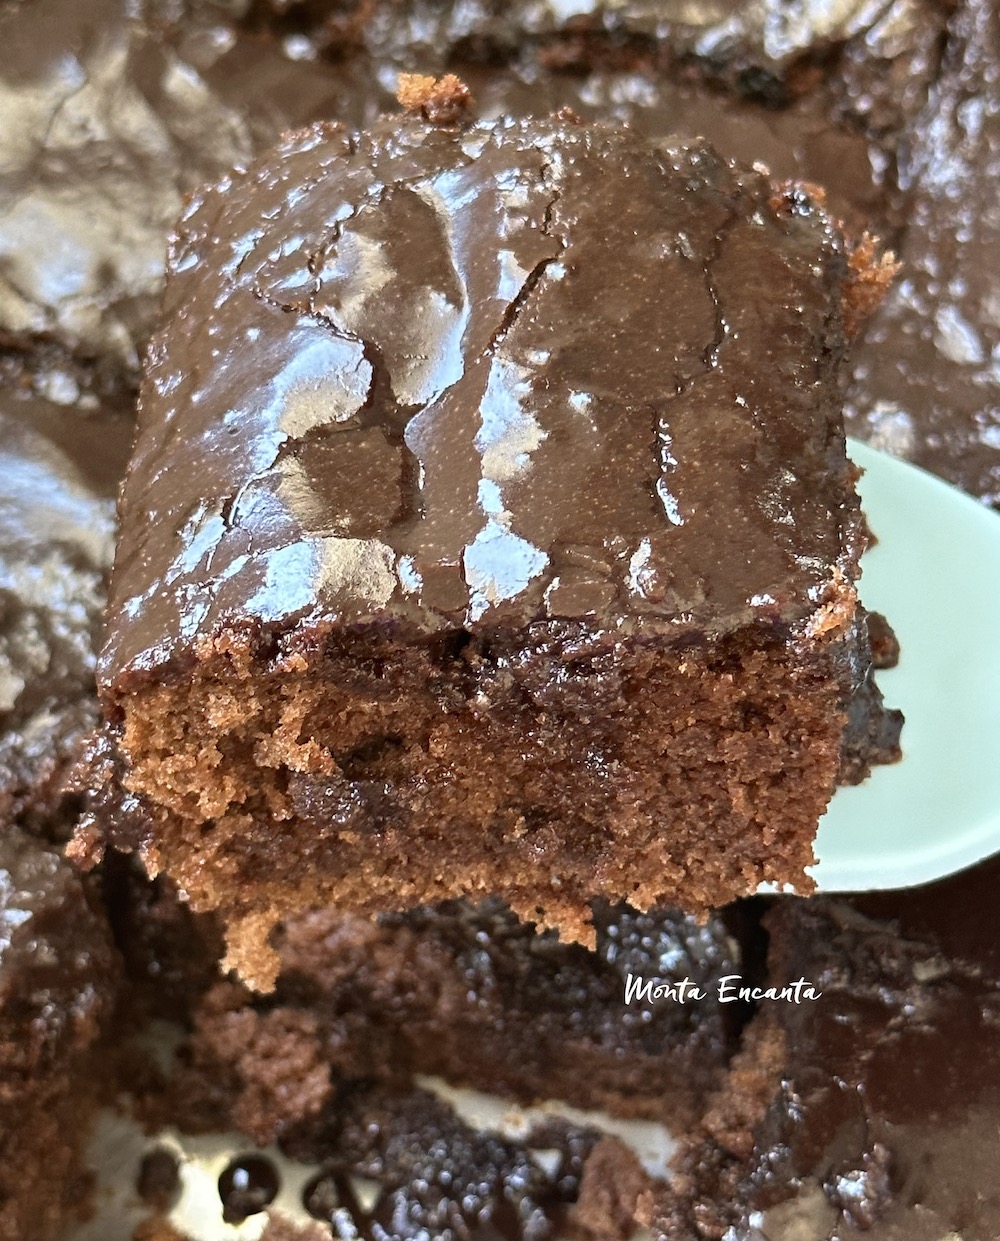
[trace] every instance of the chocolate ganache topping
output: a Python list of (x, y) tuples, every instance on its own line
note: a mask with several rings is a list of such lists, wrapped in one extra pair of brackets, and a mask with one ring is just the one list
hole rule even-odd
[(815, 615), (831, 582), (854, 575), (862, 536), (839, 428), (837, 368), (844, 346), (840, 291), (848, 275), (844, 240), (820, 206), (801, 188), (778, 194), (763, 174), (734, 168), (705, 147), (655, 144), (625, 131), (558, 118), (441, 128), (410, 119), (385, 119), (362, 137), (325, 125), (289, 136), (273, 155), (194, 199), (174, 244), (163, 326), (151, 349), (112, 592), (104, 680), (157, 665), (235, 617), (266, 628), (322, 619), (347, 623), (385, 616), (424, 628), (586, 617), (617, 627), (636, 619), (717, 634), (752, 621), (790, 625)]

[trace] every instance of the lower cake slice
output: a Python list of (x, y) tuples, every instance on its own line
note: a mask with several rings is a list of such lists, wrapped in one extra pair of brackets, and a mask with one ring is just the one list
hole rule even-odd
[(373, 1084), (398, 1093), (426, 1075), (529, 1106), (552, 1099), (577, 1108), (660, 1122), (676, 1133), (690, 1126), (720, 1083), (749, 1007), (718, 1001), (719, 981), (757, 970), (754, 932), (735, 909), (700, 922), (675, 910), (642, 914), (623, 906), (596, 909), (597, 949), (560, 942), (556, 934), (521, 922), (501, 902), (449, 902), (376, 921), (321, 908), (289, 920), (274, 938), (282, 964), (274, 991), (262, 997), (234, 979), (205, 968), (219, 949), (215, 919), (192, 914), (162, 877), (153, 883), (117, 864), (109, 875), (114, 924), (134, 986), (135, 1011), (180, 1020), (189, 1032), (169, 1091), (188, 1127), (236, 1127), (260, 1144), (297, 1142), (326, 1131), (345, 1098)]
[(148, 354), (134, 455), (126, 482), (99, 686), (127, 796), (145, 811), (114, 839), (178, 881), (197, 909), (220, 909), (228, 925), (231, 965), (266, 987), (278, 964), (266, 939), (277, 920), (322, 903), (368, 914), (496, 893), (524, 918), (591, 944), (590, 900), (708, 909), (768, 881), (804, 885), (817, 822), (841, 774), (866, 771), (868, 739), (895, 744), (877, 693), (856, 582), (865, 533), (841, 426), (841, 364), (858, 315), (888, 277), (868, 243), (853, 249), (823, 208), (821, 192), (772, 185), (762, 173), (728, 164), (703, 145), (671, 146), (562, 115), (546, 120), (466, 123), (460, 83), (412, 87), (413, 116), (384, 119), (363, 135), (324, 125), (289, 136), (270, 156), (193, 199), (173, 247), (163, 325)]
[[(641, 914), (624, 907), (595, 909), (598, 944), (593, 952), (520, 922), (500, 902), (450, 902), (377, 921), (320, 909), (290, 920), (275, 938), (282, 966), (274, 991), (264, 997), (219, 974), (212, 985), (203, 965), (218, 947), (213, 917), (192, 915), (161, 876), (152, 884), (119, 858), (107, 874), (117, 936), (125, 946), (135, 1011), (169, 1014), (182, 1025), (168, 1078), (132, 1071), (129, 1084), (142, 1119), (151, 1130), (180, 1131), (196, 1151), (200, 1134), (236, 1131), (232, 1163), (254, 1178), (251, 1189), (239, 1190), (233, 1177), (219, 1177), (219, 1204), (205, 1203), (200, 1214), (223, 1209), (232, 1223), (275, 1200), (279, 1173), (274, 1147), (301, 1166), (280, 1173), (301, 1188), (297, 1209), (336, 1227), (335, 1236), (410, 1239), (507, 1238), (540, 1241), (568, 1235), (627, 1241), (640, 1194), (650, 1198), (655, 1186), (629, 1147), (606, 1133), (610, 1116), (653, 1121), (661, 1149), (692, 1126), (721, 1086), (749, 1006), (719, 1002), (723, 979), (756, 979), (760, 955), (754, 919), (737, 907), (699, 922), (674, 910)], [(370, 1182), (363, 1203), (351, 1188), (352, 1176)], [(528, 1108), (512, 1120), (512, 1103)]]

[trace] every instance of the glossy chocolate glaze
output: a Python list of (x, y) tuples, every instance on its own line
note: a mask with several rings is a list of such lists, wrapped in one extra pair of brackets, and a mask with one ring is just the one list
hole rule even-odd
[[(945, 81), (966, 81), (965, 95), (989, 99), (992, 52), (988, 4), (964, 2), (948, 31), (952, 5), (938, 0), (891, 0), (878, 5), (688, 5), (679, 24), (670, 6), (656, 6), (657, 38), (650, 37), (652, 9), (642, 5), (515, 5), (409, 6), (404, 22), (392, 6), (356, 10), (306, 3), (258, 3), (251, 11), (259, 33), (269, 9), (276, 37), (310, 58), (302, 80), (342, 74), (364, 63), (374, 84), (392, 87), (396, 68), (434, 72), (453, 67), (473, 85), (481, 114), (536, 115), (567, 105), (586, 118), (619, 118), (653, 137), (703, 135), (726, 157), (761, 160), (775, 176), (808, 180), (827, 189), (830, 209), (854, 232), (869, 227), (896, 249), (904, 244), (911, 195), (939, 197), (939, 219), (928, 238), (910, 241), (917, 268), (929, 268), (918, 297), (905, 294), (912, 281), (908, 272), (861, 349), (849, 411), (851, 432), (919, 462), (989, 500), (997, 496), (989, 350), (972, 344), (971, 366), (955, 366), (952, 346), (936, 347), (930, 322), (937, 307), (962, 353), (963, 323), (990, 338), (989, 212), (957, 188), (981, 182), (987, 200), (994, 177), (970, 143), (992, 141), (984, 136), (961, 141), (933, 116), (962, 101), (956, 90), (928, 105), (946, 51)], [(957, 244), (969, 251), (970, 289), (983, 285), (982, 297), (932, 277), (935, 255)], [(952, 199), (970, 203), (960, 233), (967, 241), (955, 241), (951, 226)], [(339, 102), (331, 114), (361, 124)], [(938, 171), (957, 160), (945, 186)], [(349, 96), (356, 101), (368, 95), (358, 82)]]
[[(905, 935), (919, 946), (908, 953), (894, 946), (890, 931), (826, 924), (819, 935), (812, 928), (813, 943), (836, 940), (837, 951), (856, 963), (851, 974), (851, 996), (857, 979), (860, 1003), (849, 997), (834, 1009), (846, 1019), (853, 1043), (844, 1055), (837, 1017), (821, 1024), (834, 1035), (827, 1048), (822, 1031), (797, 1058), (801, 1066), (814, 1054), (817, 1075), (827, 1073), (827, 1090), (842, 1078), (844, 1067), (876, 1085), (874, 1108), (888, 1108), (897, 1142), (915, 1129), (924, 1135), (887, 1163), (850, 1122), (846, 1156), (822, 1184), (810, 1174), (828, 1156), (813, 1160), (806, 1142), (795, 1142), (797, 1170), (793, 1183), (800, 1188), (798, 1213), (768, 1210), (768, 1241), (788, 1241), (806, 1228), (812, 1241), (838, 1216), (844, 1202), (878, 1203), (886, 1180), (891, 1185), (900, 1166), (923, 1167), (923, 1190), (915, 1209), (901, 1218), (890, 1212), (873, 1221), (869, 1235), (908, 1241), (937, 1241), (960, 1226), (964, 1238), (994, 1237), (998, 1230), (995, 1201), (985, 1192), (995, 1180), (995, 1064), (990, 979), (996, 975), (997, 940), (989, 916), (997, 879), (995, 868), (985, 864), (967, 876), (917, 892), (867, 899), (861, 906), (874, 917), (898, 919)], [(992, 100), (996, 93), (996, 45), (994, 15), (987, 0), (963, 0), (953, 23), (944, 76), (935, 91), (933, 103), (914, 132), (916, 153), (910, 166), (911, 133), (903, 134), (903, 196), (914, 194), (915, 211), (903, 257), (916, 265), (917, 277), (905, 272), (899, 294), (876, 320), (858, 368), (853, 429), (996, 501), (995, 430), (992, 420), (994, 382), (991, 369), (994, 320), (991, 286), (994, 269), (991, 210), (995, 180)], [(881, 221), (883, 187), (876, 191), (864, 181), (868, 161), (877, 181), (885, 181), (887, 171), (878, 164), (880, 147), (871, 148), (861, 136), (844, 125), (825, 127), (826, 102), (808, 88), (795, 106), (770, 113), (734, 97), (699, 94), (695, 106), (674, 123), (673, 83), (641, 73), (597, 73), (582, 77), (542, 73), (527, 90), (520, 76), (495, 73), (478, 91), (484, 99), (501, 99), (495, 110), (549, 111), (551, 104), (536, 105), (539, 94), (551, 92), (583, 114), (627, 116), (657, 136), (686, 131), (707, 134), (724, 154), (764, 159), (778, 176), (803, 175), (830, 188), (830, 209), (854, 222), (872, 210)], [(133, 360), (146, 328), (132, 326), (131, 289), (155, 290), (163, 263), (148, 279), (129, 286), (123, 309), (121, 289), (128, 281), (120, 275), (112, 293), (106, 293), (100, 276), (87, 285), (88, 272), (114, 270), (122, 255), (99, 238), (120, 219), (119, 204), (109, 208), (109, 198), (96, 193), (87, 202), (99, 202), (93, 229), (89, 204), (71, 220), (75, 256), (67, 268), (65, 255), (53, 260), (50, 229), (44, 251), (22, 230), (9, 245), (8, 264), (28, 266), (35, 288), (51, 270), (72, 290), (83, 272), (84, 295), (14, 294), (0, 281), (0, 301), (18, 311), (2, 319), (7, 327), (26, 325), (32, 330), (49, 329), (85, 346)], [(292, 61), (275, 42), (266, 37), (252, 43), (244, 40), (201, 61), (190, 41), (179, 47), (180, 59), (168, 57), (174, 84), (192, 79), (180, 60), (194, 65), (208, 77), (211, 91), (228, 107), (248, 108), (258, 142), (267, 143), (284, 123), (298, 123), (333, 113), (353, 125), (369, 123), (370, 110), (356, 118), (362, 86), (353, 82), (346, 97), (327, 90), (331, 65)], [(893, 19), (912, 19), (932, 54), (935, 36), (928, 19), (936, 6), (893, 3), (866, 7), (879, 18), (852, 40), (831, 82), (842, 87), (846, 116), (863, 116), (880, 130), (893, 151), (900, 140), (896, 116), (885, 117), (886, 106), (896, 107), (902, 94), (926, 89), (937, 69), (931, 53), (922, 74), (902, 73)], [(29, 97), (27, 86), (33, 81), (45, 125), (70, 93), (64, 83), (78, 81), (77, 67), (49, 61), (50, 50), (66, 46), (62, 35), (74, 28), (70, 17), (83, 14), (84, 5), (46, 5), (37, 0), (32, 4), (7, 4), (0, 20), (6, 38), (15, 16), (32, 32), (18, 42), (7, 41), (0, 76), (16, 81), (18, 101)], [(126, 139), (111, 133), (105, 147), (81, 148), (78, 158), (67, 157), (63, 123), (52, 125), (53, 144), (39, 163), (27, 168), (17, 160), (21, 136), (41, 133), (26, 125), (6, 127), (2, 140), (7, 151), (14, 150), (3, 170), (14, 169), (26, 194), (41, 193), (43, 202), (52, 200), (51, 183), (63, 161), (75, 185), (73, 197), (86, 198), (84, 161), (100, 166), (102, 156), (125, 159)], [(838, 1110), (834, 1109), (824, 1118), (823, 1106), (814, 1099), (806, 1126), (819, 1147), (837, 1145)], [(802, 36), (784, 40), (773, 63), (786, 78), (785, 64), (801, 65)], [(743, 74), (739, 85), (763, 92), (769, 99), (786, 91), (769, 72), (761, 76)], [(449, 1129), (432, 1111), (412, 1145), (425, 1148)], [(26, 403), (32, 423), (63, 412), (60, 402), (36, 400), (34, 394)], [(115, 81), (114, 62), (79, 51), (79, 65), (104, 67), (98, 76), (107, 88)], [(782, 20), (823, 7), (835, 23), (843, 15), (850, 24), (851, 6), (809, 6), (786, 7)], [(734, 36), (727, 48), (736, 49), (746, 27), (744, 7), (728, 5)], [(885, 43), (895, 59), (872, 57), (878, 28), (892, 35)], [(870, 942), (886, 944), (876, 969), (862, 968)], [(44, 477), (44, 491), (61, 492), (63, 466)], [(865, 1052), (887, 1036), (890, 1050), (863, 1066)], [(899, 1125), (899, 1099), (926, 1110)], [(0, 978), (9, 978), (16, 956), (0, 954)], [(904, 1013), (919, 981), (924, 987), (915, 1015)], [(18, 870), (0, 844), (0, 868), (10, 875)], [(151, 230), (139, 252), (152, 255), (160, 242)], [(399, 52), (405, 68), (419, 67), (412, 49)], [(929, 976), (919, 979), (914, 965), (925, 959), (932, 963)], [(153, 102), (154, 120), (169, 127), (162, 115), (168, 104)], [(142, 291), (142, 323), (149, 323), (151, 302)], [(28, 511), (42, 512), (40, 496), (32, 489)], [(130, 23), (131, 37), (144, 47), (149, 43)], [(730, 60), (735, 65), (760, 64), (759, 57)], [(210, 116), (226, 114), (205, 98)], [(894, 1014), (888, 1035), (883, 1017), (890, 1009)], [(730, 119), (737, 148), (727, 146)], [(706, 5), (704, 27), (711, 30), (711, 7)], [(132, 191), (140, 179), (123, 173)], [(217, 8), (227, 15), (237, 6), (224, 3)], [(793, 153), (795, 166), (786, 170), (783, 160)], [(439, 53), (427, 46), (421, 54), (430, 59)], [(126, 57), (123, 68), (127, 79), (133, 63)], [(72, 470), (72, 493), (78, 489), (76, 469)], [(796, 128), (799, 116), (805, 117), (801, 137)], [(109, 254), (114, 262), (109, 270), (101, 267)], [(852, 168), (851, 177), (840, 180), (842, 169)], [(46, 12), (59, 15), (46, 27)], [(192, 174), (192, 182), (216, 169)], [(30, 242), (24, 254), (12, 246)], [(620, 5), (621, 13), (643, 12)], [(50, 90), (53, 104), (41, 106)], [(13, 911), (20, 917), (24, 912), (23, 903)], [(764, 144), (774, 135), (773, 151)], [(39, 166), (43, 170), (38, 182), (33, 179)], [(15, 465), (25, 458), (18, 448)], [(58, 378), (56, 391), (67, 391)], [(199, 140), (210, 137), (208, 125)], [(131, 119), (142, 112), (137, 103)], [(957, 271), (955, 280), (941, 277)], [(27, 66), (22, 79), (17, 66)], [(956, 899), (944, 898), (953, 888)], [(982, 1003), (982, 1017), (973, 1010)], [(938, 1002), (942, 997), (955, 1011)], [(62, 1011), (61, 999), (52, 1012)], [(858, 1214), (853, 1223), (866, 1222)]]
[(953, 17), (942, 70), (928, 102), (907, 136), (910, 150), (906, 172), (909, 218), (900, 253), (904, 265), (897, 286), (869, 324), (856, 358), (850, 402), (850, 429), (889, 451), (917, 462), (995, 505), (1000, 505), (1000, 394), (996, 359), (1000, 358), (1000, 283), (996, 258), (1000, 232), (995, 205), (1000, 165), (1000, 13), (990, 0), (964, 0)]
[(874, 148), (856, 127), (832, 118), (830, 103), (822, 92), (810, 93), (780, 109), (707, 86), (696, 75), (672, 76), (654, 73), (648, 62), (638, 58), (634, 68), (598, 67), (588, 72), (555, 71), (533, 62), (503, 70), (477, 65), (463, 65), (461, 71), (474, 93), (478, 113), (483, 116), (543, 116), (566, 106), (583, 119), (621, 122), (652, 139), (690, 140), (694, 135), (704, 139), (727, 159), (762, 164), (777, 181), (798, 180), (824, 187), (828, 209), (854, 236), (873, 226), (884, 237), (893, 231), (890, 186), (885, 185)]
[(96, 722), (94, 666), (102, 629), (107, 575), (111, 565), (115, 533), (115, 491), (130, 448), (133, 424), (127, 396), (105, 392), (61, 353), (50, 351), (37, 355), (0, 354), (0, 805), (4, 814), (49, 827), (45, 821), (58, 795), (58, 781), (81, 738)]
[(183, 193), (205, 179), (216, 177), (249, 151), (244, 121), (213, 98), (192, 68), (177, 58), (124, 0), (39, 0), (30, 4), (4, 4), (0, 10), (0, 114), (4, 119), (0, 164), (5, 208), (0, 218), (0, 329), (13, 333), (53, 335), (81, 354), (109, 359), (135, 371), (150, 329), (162, 283), (165, 237), (181, 207)]
[(380, 114), (394, 108), (395, 73), (379, 71), (383, 68), (359, 47), (341, 49), (341, 53), (321, 56), (315, 40), (295, 22), (263, 21), (249, 5), (208, 3), (165, 24), (163, 31), (178, 56), (195, 68), (216, 100), (246, 122), (254, 150), (261, 153), (273, 145), (282, 132), (322, 120), (335, 120), (357, 129), (367, 128)]
[(140, 403), (140, 430), (122, 506), (123, 528), (111, 598), (103, 682), (163, 665), (227, 622), (243, 619), (265, 629), (325, 618), (347, 623), (382, 615), (425, 628), (587, 617), (604, 627), (643, 623), (718, 634), (746, 623), (803, 625), (839, 573), (852, 579), (861, 542), (857, 504), (842, 455), (837, 374), (844, 346), (840, 307), (847, 273), (842, 236), (805, 192), (781, 198), (762, 175), (730, 168), (706, 148), (654, 146), (624, 131), (555, 120), (436, 129), (416, 120), (385, 120), (361, 138), (327, 127), (292, 136), (268, 159), (192, 201), (173, 251), (164, 330), (155, 338)]
[(111, 1017), (118, 979), (115, 959), (106, 925), (84, 882), (58, 852), (6, 822), (0, 835), (0, 1236), (13, 1241), (56, 1241), (71, 1209), (79, 1206), (82, 1189), (80, 1150), (86, 1138), (95, 1093), (94, 1048)]
[(592, 52), (656, 51), (663, 62), (674, 67), (689, 62), (741, 91), (764, 95), (776, 102), (802, 88), (796, 78), (804, 68), (830, 61), (843, 46), (889, 27), (898, 39), (915, 14), (925, 15), (930, 6), (908, 0), (875, 4), (860, 0), (796, 0), (792, 3), (768, 4), (747, 0), (581, 0), (555, 3), (550, 0), (477, 0), (461, 5), (424, 0), (402, 7), (389, 3), (341, 6), (334, 14), (322, 0), (263, 0), (254, 7), (257, 14), (270, 10), (287, 29), (304, 28), (324, 51), (341, 55), (346, 43), (362, 43), (373, 55), (402, 65), (441, 70), (452, 57), (510, 62), (530, 46), (561, 47), (562, 55), (574, 55), (573, 41)]
[[(784, 1198), (796, 1186), (799, 1216), (813, 1221), (812, 1238), (838, 1237), (845, 1225), (864, 1229), (867, 1237), (896, 1241), (923, 1241), (957, 1234), (967, 1241), (986, 1241), (1000, 1232), (1000, 1198), (990, 1172), (1000, 1155), (1000, 1061), (995, 1034), (1000, 1013), (995, 944), (983, 934), (984, 894), (996, 883), (997, 865), (989, 862), (974, 875), (949, 880), (914, 894), (888, 894), (855, 902), (816, 901), (782, 905), (767, 918), (772, 936), (772, 981), (781, 982), (805, 975), (824, 993), (817, 1001), (780, 1007), (791, 1056), (786, 1079), (760, 1140), (754, 1177), (759, 1206)], [(765, 1212), (764, 1235), (783, 1241), (796, 1214), (787, 1203)], [(875, 920), (861, 911), (866, 905), (883, 916)], [(976, 910), (977, 934), (968, 934)]]
[[(935, 0), (887, 0), (885, 4), (793, 5), (732, 4), (638, 5), (462, 4), (330, 6), (260, 0), (219, 28), (219, 11), (184, 48), (197, 65), (219, 59), (210, 76), (225, 91), (226, 64), (252, 63), (266, 79), (267, 108), (283, 110), (292, 124), (327, 116), (361, 128), (385, 107), (399, 71), (454, 72), (473, 86), (481, 115), (542, 115), (566, 104), (588, 119), (619, 118), (656, 137), (705, 137), (727, 157), (765, 162), (774, 176), (810, 180), (830, 192), (832, 209), (853, 228), (875, 227), (884, 240), (894, 241), (900, 225), (899, 164), (906, 161), (909, 132), (938, 70), (948, 6)], [(308, 101), (322, 98), (326, 112), (309, 111)], [(291, 75), (286, 68), (291, 56), (299, 62)], [(297, 77), (298, 91), (284, 85)]]
[[(106, 983), (112, 972), (113, 955), (106, 927), (89, 901), (80, 878), (56, 850), (9, 826), (0, 837), (0, 1062), (5, 1086), (0, 1105), (10, 1102), (6, 1087), (14, 1087), (20, 1078), (48, 1071), (59, 1056), (95, 1038), (99, 1014), (107, 1011)], [(6, 1115), (0, 1132), (13, 1120)]]
[[(496, 1024), (516, 1024), (530, 1023), (554, 1041), (581, 1035), (611, 1052), (628, 1046), (670, 1054), (695, 1053), (703, 1068), (723, 1062), (738, 1032), (738, 1011), (713, 1003), (718, 979), (740, 970), (742, 950), (721, 916), (713, 914), (703, 922), (677, 911), (654, 910), (647, 913), (599, 902), (593, 912), (598, 944), (593, 952), (560, 941), (551, 931), (543, 933), (513, 917), (498, 900), (475, 905), (456, 901), (383, 918), (381, 926), (408, 931), (435, 945), (453, 960), (473, 1007), (500, 1004)], [(628, 976), (677, 988), (683, 979), (706, 994), (705, 1002), (624, 1005)], [(291, 969), (301, 971), (306, 967), (305, 940), (291, 943)]]
[(990, 1172), (1000, 1153), (1000, 1064), (995, 1035), (1000, 1007), (997, 940), (986, 912), (1000, 869), (996, 860), (922, 889), (839, 900), (782, 898), (772, 902), (763, 922), (770, 935), (766, 983), (777, 990), (800, 981), (799, 999), (763, 999), (748, 1029), (752, 1054), (734, 1073), (727, 1092), (707, 1114), (703, 1135), (682, 1146), (674, 1187), (663, 1195), (657, 1233), (674, 1241), (721, 1237), (731, 1241), (840, 1241), (858, 1231), (879, 1241), (991, 1241), (1000, 1231), (1000, 1201)]
[[(63, 1107), (71, 1089), (69, 1076), (98, 1037), (111, 1014), (117, 978), (115, 960), (107, 928), (78, 875), (57, 851), (13, 827), (7, 827), (0, 839), (0, 1080), (0, 1230), (6, 1237), (23, 1234), (4, 1231), (20, 1218), (17, 1194), (19, 1177), (38, 1178), (37, 1130), (45, 1135), (54, 1107)], [(48, 1219), (51, 1194), (58, 1200), (64, 1187), (37, 1183), (36, 1218)], [(67, 1172), (65, 1151), (54, 1141), (52, 1155), (54, 1170)], [(82, 1134), (74, 1132), (61, 1140), (75, 1148)]]

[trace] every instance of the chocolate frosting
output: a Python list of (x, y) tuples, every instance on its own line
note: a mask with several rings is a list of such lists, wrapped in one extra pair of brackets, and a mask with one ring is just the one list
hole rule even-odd
[[(995, 971), (996, 950), (983, 931), (981, 899), (994, 889), (998, 866), (988, 863), (968, 874), (913, 893), (880, 895), (857, 902), (882, 916), (870, 919), (851, 903), (816, 900), (782, 904), (767, 917), (772, 938), (771, 973), (776, 986), (804, 975), (823, 995), (814, 1001), (780, 1007), (790, 1051), (784, 1080), (759, 1139), (749, 1198), (766, 1208), (764, 1232), (778, 1239), (793, 1237), (796, 1216), (816, 1239), (842, 1236), (845, 1225), (886, 1241), (935, 1241), (949, 1234), (985, 1241), (1000, 1230), (1000, 1197), (989, 1174), (1000, 1154), (1000, 1058), (995, 1033), (1000, 1007)], [(795, 1189), (795, 1202), (778, 1205)]]
[(149, 333), (162, 283), (165, 236), (180, 210), (183, 193), (205, 179), (216, 177), (249, 151), (243, 120), (212, 97), (191, 67), (177, 58), (131, 11), (125, 0), (37, 0), (28, 5), (6, 4), (0, 10), (0, 109), (5, 131), (0, 163), (4, 202), (0, 223), (0, 328), (8, 332), (53, 335), (83, 354), (114, 358), (118, 365), (135, 369)]
[(0, 805), (5, 815), (45, 812), (45, 787), (59, 776), (81, 736), (96, 720), (94, 666), (102, 628), (106, 585), (114, 548), (116, 486), (131, 444), (132, 420), (125, 401), (86, 389), (85, 380), (65, 358), (15, 362), (7, 357), (0, 365)]
[(91, 906), (79, 875), (53, 850), (14, 828), (6, 828), (0, 839), (0, 1068), (6, 1089), (0, 1100), (2, 1110), (7, 1089), (26, 1076), (50, 1072), (58, 1057), (95, 1038), (98, 1020), (108, 1011), (108, 979), (113, 973), (113, 953), (107, 929)]
[(1000, 507), (1000, 405), (997, 388), (997, 360), (1000, 355), (1000, 285), (996, 257), (1000, 243), (1000, 222), (996, 209), (996, 188), (1000, 174), (1000, 111), (995, 104), (1000, 83), (1000, 13), (990, 0), (973, 0), (960, 6), (953, 21), (942, 73), (908, 137), (912, 147), (906, 169), (909, 194), (909, 220), (901, 251), (902, 279), (871, 322), (856, 359), (850, 402), (850, 430), (884, 449), (910, 459)]
[(437, 0), (419, 0), (404, 7), (388, 2), (355, 7), (354, 23), (342, 11), (331, 18), (330, 6), (319, 0), (270, 0), (270, 8), (281, 16), (309, 24), (331, 50), (342, 50), (345, 36), (359, 39), (378, 57), (442, 68), (448, 55), (477, 55), (485, 59), (513, 57), (528, 43), (547, 43), (562, 35), (591, 36), (611, 45), (663, 46), (675, 58), (698, 60), (703, 67), (748, 90), (782, 94), (786, 79), (804, 61), (817, 62), (887, 18), (886, 10), (911, 10), (910, 3), (873, 5), (869, 0), (794, 0), (776, 5), (753, 0), (645, 0), (475, 0), (458, 6)]
[(386, 119), (360, 138), (334, 126), (292, 135), (270, 157), (193, 200), (173, 249), (163, 328), (154, 340), (140, 403), (140, 430), (122, 505), (123, 529), (112, 588), (103, 681), (162, 665), (225, 625), (243, 621), (265, 629), (328, 619), (348, 624), (385, 616), (423, 628), (585, 617), (618, 628), (640, 618), (676, 633), (806, 621), (840, 573), (852, 578), (861, 535), (840, 432), (841, 299), (846, 271), (843, 240), (822, 209), (800, 189), (783, 196), (761, 174), (728, 166), (708, 148), (653, 145), (628, 132), (556, 119), (441, 130), (415, 120)]

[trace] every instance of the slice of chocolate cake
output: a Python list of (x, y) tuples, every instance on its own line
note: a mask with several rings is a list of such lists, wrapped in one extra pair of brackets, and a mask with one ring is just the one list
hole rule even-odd
[(379, 912), (481, 891), (501, 895), (522, 916), (586, 940), (590, 898), (705, 908), (769, 881), (804, 883), (816, 826), (841, 770), (848, 710), (860, 691), (879, 715), (855, 581), (865, 533), (841, 430), (839, 384), (861, 263), (813, 195), (726, 163), (705, 147), (660, 147), (626, 131), (559, 119), (444, 126), (391, 117), (363, 136), (324, 126), (290, 136), (270, 157), (193, 200), (173, 249), (164, 325), (149, 353), (136, 447), (126, 484), (100, 680), (105, 707), (127, 765), (126, 786), (144, 799), (153, 824), (133, 840), (151, 871), (167, 870), (200, 908), (221, 908), (230, 924), (231, 961), (262, 984), (274, 979), (264, 940), (275, 919), (332, 899), (343, 910)]
[[(553, 932), (537, 933), (494, 900), (475, 907), (456, 901), (375, 922), (322, 909), (288, 922), (276, 939), (282, 967), (274, 993), (256, 997), (229, 981), (221, 981), (195, 1005), (192, 1036), (170, 1093), (188, 1101), (192, 1122), (219, 1125), (221, 1116), (262, 1145), (280, 1140), (300, 1146), (309, 1135), (323, 1134), (342, 1098), (372, 1083), (405, 1092), (416, 1075), (430, 1075), (527, 1104), (554, 1099), (582, 1108), (660, 1121), (679, 1133), (699, 1115), (730, 1059), (747, 1007), (718, 1003), (719, 981), (744, 971), (740, 942), (718, 916), (701, 925), (676, 912), (598, 908), (596, 950), (560, 943)], [(142, 938), (143, 909), (133, 900), (130, 939)]]
[(95, 1074), (94, 1047), (111, 1014), (118, 975), (108, 929), (76, 872), (53, 850), (14, 828), (5, 827), (0, 837), (0, 1240), (5, 1241), (58, 1241), (71, 1210), (81, 1206), (86, 1181), (80, 1161), (100, 1074)]

